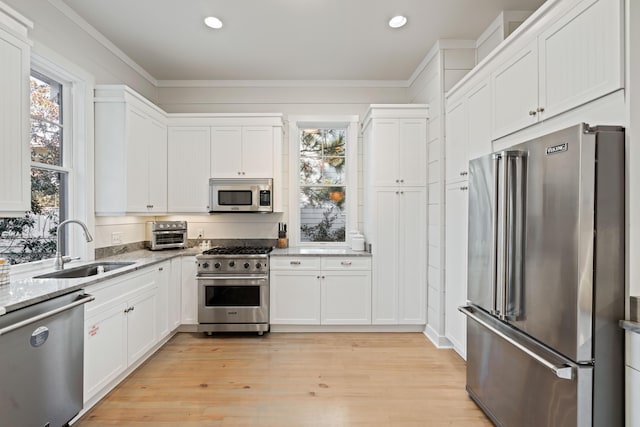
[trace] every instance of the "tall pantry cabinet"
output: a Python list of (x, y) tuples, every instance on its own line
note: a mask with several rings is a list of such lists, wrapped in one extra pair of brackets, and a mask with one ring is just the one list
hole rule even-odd
[(428, 106), (423, 104), (372, 104), (363, 123), (365, 174), (365, 232), (372, 251), (373, 262), (372, 281), (372, 323), (380, 325), (426, 325), (427, 283), (427, 130)]

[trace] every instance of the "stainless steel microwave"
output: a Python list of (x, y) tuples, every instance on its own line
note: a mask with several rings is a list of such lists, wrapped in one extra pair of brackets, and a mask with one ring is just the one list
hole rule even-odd
[(273, 212), (273, 179), (269, 178), (211, 178), (209, 181), (209, 190), (210, 200), (209, 213), (234, 212), (248, 212), (269, 213)]

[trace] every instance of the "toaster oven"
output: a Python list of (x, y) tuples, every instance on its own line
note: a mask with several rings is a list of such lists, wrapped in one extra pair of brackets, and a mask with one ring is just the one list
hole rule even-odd
[(185, 248), (188, 246), (187, 227), (187, 221), (153, 221), (151, 222), (147, 222), (146, 226), (147, 234), (146, 238), (148, 248), (152, 250), (158, 250), (174, 248)]

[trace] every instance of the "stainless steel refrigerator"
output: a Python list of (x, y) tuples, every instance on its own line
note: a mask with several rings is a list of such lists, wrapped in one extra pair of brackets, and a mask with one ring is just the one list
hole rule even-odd
[(469, 162), (468, 305), (459, 308), (467, 317), (467, 392), (496, 425), (508, 427), (545, 426), (622, 426), (624, 422), (624, 337), (616, 322), (624, 318), (625, 198), (624, 173), (624, 129), (612, 126), (592, 127), (580, 124)]

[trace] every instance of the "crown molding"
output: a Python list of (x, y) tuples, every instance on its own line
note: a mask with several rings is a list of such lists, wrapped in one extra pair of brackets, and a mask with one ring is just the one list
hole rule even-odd
[(204, 87), (234, 87), (253, 88), (276, 87), (348, 87), (352, 88), (356, 87), (365, 88), (404, 88), (408, 87), (407, 81), (403, 80), (158, 80), (157, 87), (167, 88)]

